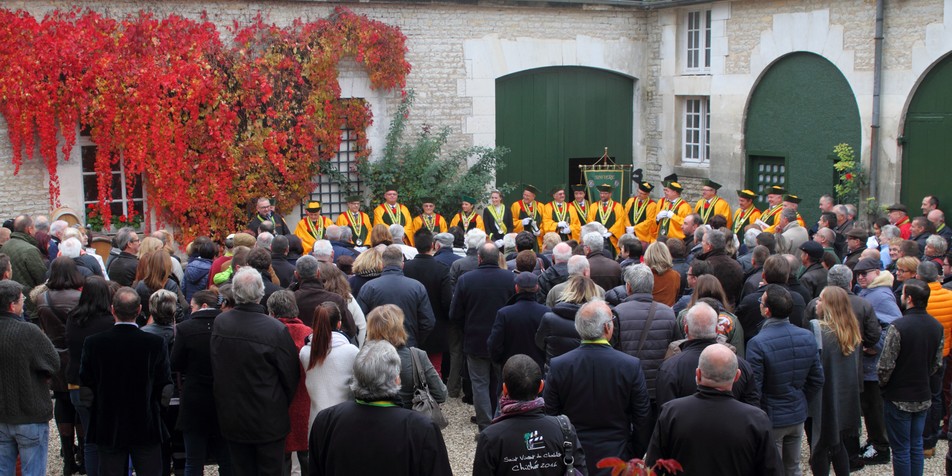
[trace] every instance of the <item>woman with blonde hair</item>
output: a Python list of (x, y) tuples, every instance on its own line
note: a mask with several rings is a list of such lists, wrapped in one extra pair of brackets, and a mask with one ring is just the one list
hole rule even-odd
[(350, 312), (357, 327), (357, 334), (356, 338), (358, 346), (362, 346), (366, 335), (366, 321), (364, 313), (351, 292), (351, 288), (344, 273), (331, 263), (320, 262), (318, 266), (320, 275), (320, 279), (326, 291), (336, 294), (342, 297), (347, 304), (347, 308)]
[(359, 254), (353, 264), (353, 270), (354, 274), (348, 278), (348, 281), (352, 295), (358, 295), (361, 287), (369, 281), (381, 275), (383, 268), (382, 256), (379, 250), (374, 246)]
[(581, 306), (596, 298), (601, 298), (601, 293), (594, 281), (585, 276), (576, 275), (569, 278), (559, 300), (552, 309), (544, 314), (535, 336), (535, 343), (546, 355), (546, 371), (551, 359), (579, 347), (581, 339), (575, 327), (575, 317)]
[(650, 268), (654, 276), (654, 288), (652, 294), (653, 300), (667, 305), (672, 307), (683, 291), (680, 274), (673, 269), (673, 259), (666, 245), (660, 241), (656, 241), (648, 246), (644, 254), (644, 264)]
[(898, 307), (902, 308), (901, 296), (904, 281), (915, 278), (920, 261), (918, 258), (910, 256), (903, 256), (894, 261), (895, 265), (893, 291)]
[(172, 257), (172, 254), (161, 240), (152, 236), (148, 236), (141, 239), (138, 255), (141, 262), (143, 256), (149, 253), (160, 250), (165, 250), (170, 261), (170, 269), (171, 275), (180, 286), (184, 275), (184, 270), (178, 260)]
[(446, 400), (447, 393), (445, 385), (429, 360), (425, 351), (416, 348), (406, 347), (407, 335), (404, 325), (404, 314), (398, 306), (390, 304), (375, 307), (367, 316), (367, 340), (383, 340), (388, 342), (396, 348), (401, 360), (400, 380), (401, 384), (400, 394), (402, 405), (406, 408), (411, 408), (414, 391), (414, 372), (412, 352), (417, 352), (418, 360), (423, 366), (423, 370), (430, 393), (437, 402), (442, 403)]
[(862, 386), (860, 368), (862, 341), (858, 323), (845, 290), (837, 286), (828, 286), (820, 293), (816, 308), (817, 319), (810, 322), (817, 340), (825, 381), (820, 397), (811, 402), (809, 413), (813, 423), (809, 428), (811, 436), (811, 453), (810, 464), (813, 475), (828, 476), (831, 462), (836, 476), (845, 476), (849, 474), (849, 457), (844, 443), (851, 433), (858, 433), (860, 418), (860, 394)]

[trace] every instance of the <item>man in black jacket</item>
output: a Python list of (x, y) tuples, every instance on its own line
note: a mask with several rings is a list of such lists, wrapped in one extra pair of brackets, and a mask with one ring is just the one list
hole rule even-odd
[(421, 283), (425, 289), (435, 318), (435, 325), (426, 340), (421, 343), (420, 347), (427, 352), (437, 371), (440, 375), (444, 375), (443, 364), (444, 353), (449, 351), (447, 332), (449, 324), (449, 311), (452, 300), (452, 292), (449, 280), (449, 267), (433, 258), (437, 248), (433, 234), (428, 230), (422, 229), (414, 235), (414, 244), (418, 252), (415, 258), (404, 263), (404, 275)]
[(129, 227), (125, 227), (119, 230), (113, 241), (115, 248), (119, 249), (120, 253), (109, 261), (107, 265), (107, 272), (109, 279), (115, 281), (123, 286), (132, 286), (138, 265), (138, 260), (137, 255), (139, 248), (140, 239), (133, 229)]
[(797, 279), (807, 290), (811, 294), (811, 299), (819, 297), (820, 292), (826, 287), (827, 281), (827, 272), (820, 263), (823, 255), (824, 251), (821, 245), (814, 241), (808, 241), (799, 246), (802, 266), (797, 275)]
[(280, 235), (274, 237), (271, 247), (271, 267), (279, 280), (280, 287), (285, 289), (289, 287), (293, 280), (295, 268), (293, 264), (287, 259), (289, 248), (289, 242), (287, 237)]
[(511, 357), (517, 354), (524, 354), (530, 356), (540, 368), (545, 364), (545, 354), (535, 343), (535, 335), (540, 325), (543, 315), (551, 309), (537, 302), (535, 298), (538, 291), (538, 278), (532, 273), (524, 272), (515, 276), (515, 286), (516, 294), (509, 299), (506, 306), (500, 309), (497, 314), (488, 341), (490, 356), (495, 364), (501, 366)]
[(404, 263), (404, 253), (398, 245), (389, 245), (382, 254), (383, 270), (381, 276), (368, 282), (361, 287), (357, 300), (366, 316), (375, 308), (385, 304), (392, 304), (400, 307), (404, 315), (404, 325), (407, 335), (406, 345), (410, 347), (418, 346), (425, 342), (433, 329), (436, 321), (427, 292), (423, 284), (406, 276), (403, 271)]
[[(523, 354), (517, 354), (507, 360), (502, 371), (502, 396), (500, 400), (500, 413), (489, 427), (479, 434), (473, 464), (473, 476), (508, 475), (514, 473), (513, 467), (515, 463), (520, 467), (539, 468), (531, 474), (542, 476), (561, 476), (566, 474), (566, 461), (570, 462), (577, 472), (584, 474), (587, 470), (585, 456), (575, 431), (567, 417), (546, 416), (544, 412), (544, 401), (539, 396), (544, 384), (539, 367), (533, 359)], [(559, 418), (563, 419), (566, 426), (564, 434)], [(564, 446), (564, 442), (572, 445), (569, 451)]]
[[(716, 343), (717, 312), (705, 302), (697, 302), (688, 312), (685, 318), (685, 332), (687, 339), (680, 346), (681, 351), (663, 362), (657, 374), (656, 385), (656, 399), (659, 406), (675, 399), (692, 395), (699, 389), (695, 374), (702, 351)], [(745, 360), (739, 358), (737, 364), (741, 374), (733, 384), (732, 393), (737, 400), (760, 408), (759, 394), (754, 384), (751, 368)]]
[(228, 443), (235, 475), (281, 474), (284, 466), (285, 439), (290, 430), (289, 406), (297, 388), (300, 375), (300, 366), (297, 349), (286, 326), (281, 322), (267, 315), (259, 303), (264, 294), (264, 286), (260, 273), (251, 267), (246, 267), (238, 270), (233, 279), (232, 288), (236, 306), (215, 319), (210, 344), (216, 406), (222, 435)]
[(783, 468), (779, 465), (778, 453), (770, 434), (771, 424), (765, 412), (757, 407), (738, 402), (731, 393), (732, 387), (741, 376), (737, 358), (731, 350), (719, 343), (707, 347), (700, 354), (695, 373), (698, 391), (693, 395), (673, 400), (663, 406), (644, 461), (651, 466), (661, 459), (674, 459), (681, 465), (685, 474), (734, 474), (783, 475)]
[(461, 276), (455, 289), (450, 312), (450, 321), (463, 327), (463, 351), (466, 355), (468, 370), (472, 384), (477, 422), (481, 431), (487, 427), (494, 412), (496, 394), (492, 382), (495, 372), (490, 357), (487, 341), (498, 311), (504, 306), (515, 291), (514, 274), (507, 270), (499, 268), (499, 251), (493, 243), (487, 243), (479, 247), (477, 255), (479, 265), (476, 269)]
[(567, 243), (559, 243), (553, 249), (553, 265), (549, 267), (543, 272), (539, 278), (539, 303), (544, 303), (548, 292), (555, 286), (568, 280), (569, 276), (568, 269), (568, 261), (572, 255), (572, 249)]
[(138, 293), (129, 287), (122, 287), (115, 293), (112, 307), (116, 323), (112, 329), (89, 337), (84, 342), (80, 371), (80, 381), (92, 392), (92, 404), (90, 410), (90, 424), (87, 430), (87, 441), (97, 445), (100, 462), (100, 470), (103, 475), (123, 475), (130, 457), (137, 474), (146, 475), (162, 475), (161, 443), (169, 439), (169, 434), (161, 419), (160, 406), (164, 397), (171, 395), (171, 376), (166, 343), (162, 338), (139, 330), (134, 322), (141, 309)]
[(905, 280), (901, 299), (904, 310), (903, 317), (893, 321), (888, 330), (877, 371), (884, 401), (884, 414), (889, 443), (893, 453), (893, 470), (895, 474), (921, 474), (924, 466), (923, 451), (923, 431), (932, 399), (930, 376), (936, 373), (942, 364), (944, 333), (942, 325), (925, 311), (931, 292), (927, 284), (919, 280)]
[(786, 284), (790, 274), (790, 266), (788, 260), (780, 255), (772, 255), (764, 262), (763, 277), (765, 284), (743, 298), (735, 310), (735, 314), (743, 328), (745, 343), (758, 333), (765, 318), (760, 311), (760, 300), (767, 286), (775, 284), (785, 288), (789, 291), (793, 302), (793, 308), (789, 317), (791, 322), (798, 326), (803, 326), (805, 303), (801, 295), (793, 291)]

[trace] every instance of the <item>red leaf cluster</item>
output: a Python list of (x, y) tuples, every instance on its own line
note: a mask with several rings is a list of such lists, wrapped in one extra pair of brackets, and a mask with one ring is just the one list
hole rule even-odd
[(664, 474), (669, 474), (673, 475), (683, 472), (682, 466), (675, 459), (660, 459), (656, 461), (655, 465), (649, 468), (643, 459), (636, 458), (626, 461), (616, 457), (608, 457), (600, 460), (595, 466), (600, 469), (611, 468), (611, 476), (652, 476), (656, 474), (656, 471), (664, 471)]
[(201, 234), (233, 232), (244, 220), (244, 205), (255, 196), (274, 196), (283, 204), (298, 202), (315, 187), (311, 179), (318, 171), (319, 161), (331, 158), (340, 145), (342, 125), (355, 130), (362, 158), (369, 154), (365, 132), (373, 117), (363, 100), (341, 100), (336, 67), (343, 57), (353, 57), (367, 69), (373, 88), (403, 88), (410, 68), (406, 59), (406, 38), (398, 29), (338, 7), (330, 18), (282, 27), (266, 23), (260, 15), (249, 24), (233, 26), (234, 42), (225, 46), (214, 24), (173, 15), (160, 19), (147, 12), (117, 20), (89, 11), (53, 12), (39, 22), (26, 12), (0, 9), (0, 112), (7, 120), (15, 170), (38, 149), (50, 175), (50, 206), (59, 206), (58, 153), (67, 159), (75, 141), (75, 125), (88, 128), (98, 148), (95, 167), (99, 191), (98, 213), (108, 223), (112, 216), (107, 202), (112, 196), (111, 166), (121, 159), (131, 188), (141, 175), (146, 178), (148, 202), (160, 221), (179, 227), (185, 239)]

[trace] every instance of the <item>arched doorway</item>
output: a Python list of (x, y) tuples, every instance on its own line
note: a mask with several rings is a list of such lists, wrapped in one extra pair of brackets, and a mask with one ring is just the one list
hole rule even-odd
[[(537, 197), (540, 202), (549, 202), (548, 190), (557, 184), (569, 185), (569, 181), (577, 178), (578, 159), (599, 158), (606, 146), (616, 163), (631, 164), (632, 156), (634, 79), (629, 77), (603, 70), (583, 67), (552, 67), (529, 70), (496, 79), (496, 145), (510, 148), (505, 166), (497, 177), (497, 183), (531, 183), (543, 191), (543, 196)], [(506, 199), (511, 201), (521, 197), (521, 189), (510, 194)]]
[(819, 212), (815, 204), (821, 195), (834, 193), (833, 147), (841, 143), (848, 143), (859, 153), (862, 133), (859, 113), (854, 93), (843, 74), (828, 60), (816, 54), (800, 52), (781, 57), (762, 76), (749, 100), (745, 124), (746, 166), (746, 186), (757, 192), (775, 183), (783, 184), (789, 192), (799, 196), (804, 200), (800, 210), (807, 223), (816, 222)]
[(903, 146), (902, 155), (900, 201), (908, 206), (912, 215), (916, 215), (922, 198), (927, 195), (936, 195), (940, 201), (940, 207), (946, 209), (952, 201), (952, 194), (949, 190), (947, 176), (941, 167), (948, 163), (949, 152), (952, 148), (952, 90), (948, 89), (952, 81), (952, 54), (937, 62), (926, 74), (916, 89), (908, 108), (900, 141)]

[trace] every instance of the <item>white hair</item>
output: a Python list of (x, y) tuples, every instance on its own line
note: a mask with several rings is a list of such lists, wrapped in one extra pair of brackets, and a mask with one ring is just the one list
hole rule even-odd
[(582, 226), (580, 232), (582, 236), (594, 232), (600, 235), (606, 232), (607, 230), (602, 224), (596, 221), (592, 221)]
[(583, 240), (584, 246), (588, 248), (592, 252), (599, 252), (603, 250), (604, 246), (604, 240), (601, 234), (596, 232), (591, 232), (583, 235)]
[(685, 319), (688, 334), (690, 339), (712, 339), (716, 337), (717, 313), (711, 306), (703, 302), (698, 302), (688, 310)]
[(397, 223), (390, 225), (389, 230), (394, 242), (401, 242), (403, 239), (405, 234), (405, 230), (403, 226)]
[(567, 265), (567, 269), (570, 276), (583, 275), (585, 271), (587, 271), (591, 268), (588, 260), (585, 256), (579, 255), (572, 255), (568, 261)]
[(601, 339), (604, 335), (604, 326), (608, 323), (612, 321), (612, 313), (606, 302), (599, 298), (593, 298), (591, 301), (585, 304), (577, 311), (575, 321), (575, 327), (582, 339), (590, 340)]
[(264, 295), (265, 289), (261, 274), (259, 271), (250, 266), (240, 267), (235, 274), (232, 281), (232, 293), (237, 304), (259, 303)]
[(271, 247), (271, 244), (275, 236), (269, 232), (262, 232), (258, 234), (256, 241), (256, 247), (265, 249), (270, 251)]
[(59, 246), (59, 251), (61, 256), (65, 256), (71, 258), (76, 258), (80, 256), (83, 249), (83, 246), (77, 238), (72, 237), (63, 241)]
[(901, 233), (899, 228), (892, 224), (888, 224), (881, 227), (881, 242), (885, 242), (891, 239), (900, 237)]
[(470, 229), (465, 235), (464, 240), (467, 249), (476, 249), (481, 245), (486, 242), (486, 233), (478, 228)]
[(744, 242), (748, 248), (752, 248), (758, 245), (757, 244), (756, 239), (758, 235), (762, 233), (762, 231), (756, 228), (749, 228), (744, 234)]
[(59, 237), (61, 233), (65, 231), (69, 226), (67, 222), (63, 220), (56, 220), (50, 224), (50, 228), (49, 233), (50, 235)]
[(333, 250), (333, 245), (327, 240), (317, 240), (314, 245), (311, 254), (320, 260), (321, 258), (328, 259), (332, 258), (334, 253)]
[(572, 256), (572, 248), (568, 244), (563, 242), (556, 245), (553, 249), (553, 257), (556, 263), (567, 262)]
[(654, 276), (652, 271), (647, 265), (639, 263), (625, 268), (623, 272), (624, 279), (626, 283), (631, 289), (631, 294), (639, 294), (652, 293), (654, 286)]

